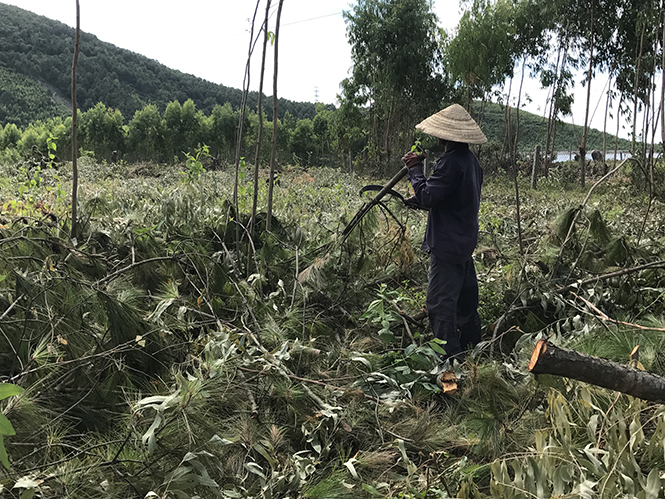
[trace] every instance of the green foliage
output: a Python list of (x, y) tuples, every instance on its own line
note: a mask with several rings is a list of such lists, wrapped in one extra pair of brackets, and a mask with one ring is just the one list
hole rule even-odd
[[(4, 437), (15, 435), (15, 431), (11, 423), (4, 414), (0, 413), (0, 461), (8, 470), (10, 467), (9, 459), (4, 444)], [(18, 395), (24, 392), (24, 389), (15, 385), (7, 383), (0, 383), (0, 401), (12, 396)]]
[[(547, 125), (547, 120), (541, 116), (520, 110), (519, 115), (519, 135), (518, 150), (524, 154), (532, 154), (537, 144), (544, 147), (546, 141)], [(475, 103), (474, 107), (479, 110), (478, 119), (483, 125), (483, 131), (491, 142), (492, 138), (501, 145), (505, 136), (505, 106), (491, 102), (485, 102), (482, 107)], [(558, 151), (572, 151), (573, 155), (577, 153), (583, 130), (581, 126), (558, 122), (553, 150)], [(614, 136), (595, 129), (589, 129), (587, 139), (587, 150), (597, 149), (603, 150), (603, 139), (614, 148)], [(618, 139), (618, 150), (630, 150), (630, 141), (623, 139)], [(514, 110), (511, 114), (512, 124), (512, 130), (516, 128), (516, 114)], [(498, 166), (497, 161), (488, 159), (484, 164)]]
[[(67, 115), (68, 111), (65, 101), (56, 98), (42, 85), (32, 77), (24, 72), (26, 68), (21, 68), (15, 61), (10, 64), (0, 65), (0, 86), (2, 90), (0, 94), (0, 125), (13, 124), (20, 127), (26, 127), (33, 122), (58, 116), (63, 117)], [(0, 33), (8, 34), (7, 30), (0, 28)], [(3, 24), (8, 21), (3, 13)], [(11, 46), (16, 46), (16, 40)], [(0, 9), (5, 9), (4, 4)], [(8, 147), (6, 142), (4, 147)]]
[(191, 182), (198, 179), (202, 173), (206, 171), (202, 163), (202, 158), (210, 157), (208, 145), (203, 145), (198, 147), (194, 156), (186, 152), (186, 160), (185, 164), (187, 171), (183, 172), (179, 172), (184, 176), (183, 181)]
[[(371, 322), (380, 324), (381, 328), (378, 333), (379, 337), (386, 343), (390, 343), (395, 339), (394, 335), (390, 330), (391, 324), (397, 322), (401, 322), (401, 318), (397, 312), (399, 310), (396, 306), (405, 298), (401, 296), (398, 291), (393, 290), (389, 290), (386, 284), (381, 284), (377, 292), (378, 299), (371, 302), (365, 312), (360, 319), (367, 319)], [(392, 308), (395, 305), (396, 309)]]
[[(11, 472), (0, 470), (4, 491), (55, 497), (371, 497), (482, 497), (501, 485), (506, 496), (515, 493), (515, 469), (525, 481), (539, 470), (545, 498), (568, 470), (549, 472), (551, 459), (576, 465), (564, 493), (588, 479), (609, 491), (616, 476), (626, 496), (632, 492), (620, 472), (634, 480), (634, 496), (648, 488), (650, 470), (665, 471), (660, 407), (589, 387), (587, 399), (578, 384), (560, 379), (535, 379), (525, 368), (534, 340), (540, 338), (623, 362), (637, 342), (641, 345), (641, 361), (647, 369), (663, 373), (662, 334), (601, 318), (593, 307), (626, 322), (662, 329), (665, 277), (658, 267), (603, 280), (603, 272), (663, 258), (662, 211), (657, 203), (650, 206), (645, 235), (638, 235), (648, 206), (621, 178), (599, 188), (573, 221), (575, 229), (563, 252), (555, 232), (558, 215), (580, 205), (587, 193), (544, 181), (540, 191), (529, 191), (520, 177), (525, 254), (518, 251), (513, 179), (502, 177), (485, 181), (480, 219), (480, 243), (476, 256), (485, 340), (469, 356), (459, 375), (458, 394), (444, 396), (435, 382), (445, 344), (433, 341), (423, 311), (429, 259), (418, 250), (427, 218), (392, 201), (372, 212), (343, 245), (331, 244), (364, 201), (357, 193), (367, 180), (326, 168), (284, 168), (276, 189), (273, 230), (267, 233), (261, 213), (255, 223), (253, 275), (247, 275), (248, 236), (235, 241), (236, 227), (248, 227), (250, 190), (243, 192), (237, 214), (230, 202), (235, 172), (204, 168), (203, 148), (190, 157), (194, 175), (182, 183), (187, 165), (118, 165), (81, 158), (81, 238), (73, 248), (67, 230), (67, 199), (54, 191), (70, 186), (71, 171), (66, 164), (52, 170), (49, 153), (61, 152), (62, 144), (46, 134), (39, 182), (32, 191), (33, 204), (19, 196), (21, 164), (3, 166), (0, 194), (4, 202), (0, 232), (0, 374), (27, 389), (7, 414), (17, 435), (4, 441), (13, 464)], [(259, 213), (266, 208), (266, 186), (259, 185)], [(586, 446), (603, 465), (590, 471)], [(546, 433), (555, 446), (548, 450), (536, 440)], [(548, 267), (560, 254), (562, 265), (550, 276)], [(500, 461), (505, 461), (510, 483), (502, 478)], [(243, 165), (240, 188), (250, 185)], [(560, 293), (561, 286), (577, 283), (571, 293)], [(588, 425), (596, 417), (595, 434), (588, 436)]]
[(523, 457), (500, 459), (492, 464), (491, 496), (511, 498), (541, 497), (570, 495), (592, 497), (658, 497), (662, 484), (659, 468), (663, 465), (662, 445), (665, 434), (665, 421), (661, 409), (643, 414), (642, 403), (638, 400), (621, 401), (615, 406), (611, 398), (602, 393), (579, 386), (566, 395), (552, 390), (548, 399), (550, 427), (546, 430), (537, 432), (534, 451)]
[(361, 0), (348, 12), (344, 13), (349, 41), (352, 47), (353, 75), (349, 82), (343, 86), (342, 101), (347, 106), (369, 106), (370, 153), (376, 156), (377, 160), (385, 159), (385, 154), (397, 150), (403, 153), (413, 141), (413, 126), (423, 117), (439, 109), (450, 93), (445, 86), (442, 76), (442, 58), (438, 42), (439, 31), (436, 25), (436, 18), (426, 0), (393, 1)]
[(289, 142), (289, 148), (292, 152), (294, 156), (294, 161), (296, 164), (309, 165), (311, 156), (314, 152), (316, 145), (314, 129), (311, 120), (299, 120), (290, 137)]
[(124, 118), (121, 111), (107, 108), (101, 101), (92, 108), (80, 114), (79, 139), (82, 148), (93, 151), (95, 158), (99, 161), (106, 160), (110, 160), (113, 152), (121, 153), (125, 152), (126, 148), (125, 144), (126, 140), (124, 125)]
[(0, 150), (12, 147), (15, 147), (21, 138), (21, 133), (19, 129), (15, 123), (7, 123), (4, 128), (3, 132), (0, 136), (1, 137), (0, 144)]
[(144, 108), (135, 112), (134, 116), (128, 126), (128, 140), (132, 153), (136, 159), (145, 161), (150, 160), (163, 160), (168, 157), (165, 147), (165, 133), (163, 121), (156, 106), (150, 104)]
[(447, 66), (452, 78), (463, 83), (467, 90), (467, 102), (474, 98), (482, 98), (495, 85), (503, 83), (507, 76), (512, 76), (515, 54), (514, 45), (518, 27), (514, 22), (514, 12), (510, 2), (487, 2), (483, 0), (476, 0), (469, 9), (464, 12), (458, 26), (456, 36), (447, 41), (445, 48)]

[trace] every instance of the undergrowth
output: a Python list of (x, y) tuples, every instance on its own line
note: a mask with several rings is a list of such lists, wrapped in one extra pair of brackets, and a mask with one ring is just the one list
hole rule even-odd
[[(183, 182), (178, 167), (109, 165), (81, 161), (79, 234), (70, 241), (67, 197), (69, 167), (41, 169), (39, 184), (17, 175), (20, 166), (5, 166), (0, 221), (0, 381), (22, 387), (24, 391), (3, 401), (2, 410), (16, 432), (3, 438), (11, 466), (0, 470), (0, 493), (5, 497), (185, 498), (204, 497), (369, 497), (599, 497), (624, 494), (657, 498), (665, 465), (662, 407), (565, 379), (532, 375), (525, 369), (535, 341), (545, 337), (558, 344), (623, 363), (639, 343), (643, 368), (665, 375), (663, 347), (662, 205), (656, 200), (649, 209), (620, 177), (597, 191), (586, 206), (580, 206), (587, 192), (563, 187), (552, 179), (533, 192), (521, 181), (521, 222), (524, 251), (519, 251), (513, 183), (502, 177), (485, 182), (480, 219), (481, 239), (475, 258), (479, 280), (483, 341), (468, 357), (456, 395), (443, 395), (435, 382), (442, 345), (431, 340), (424, 309), (428, 262), (419, 249), (427, 216), (388, 201), (384, 209), (373, 211), (342, 245), (337, 238), (364, 201), (358, 193), (365, 180), (327, 169), (285, 170), (276, 189), (273, 230), (265, 231), (265, 213), (258, 216), (252, 261), (247, 261), (249, 213), (253, 184), (243, 179), (238, 214), (231, 203), (232, 171), (200, 172)], [(608, 278), (612, 271), (652, 263), (653, 267)], [(260, 181), (259, 206), (266, 205), (267, 185)]]

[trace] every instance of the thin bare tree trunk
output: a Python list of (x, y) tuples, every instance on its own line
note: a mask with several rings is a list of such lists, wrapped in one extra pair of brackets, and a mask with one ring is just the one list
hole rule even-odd
[[(264, 25), (263, 24), (264, 37), (261, 67), (257, 105), (257, 111), (259, 119), (259, 128), (257, 136), (257, 140), (254, 167), (254, 180), (253, 199), (251, 215), (248, 232), (250, 241), (253, 240), (258, 200), (258, 193), (260, 188), (259, 177), (259, 166), (263, 132), (263, 111), (262, 106), (263, 86), (265, 71), (265, 62), (269, 35), (268, 28), (269, 12), (271, 0), (267, 0), (266, 5)], [(253, 244), (248, 244), (247, 274), (251, 274), (251, 260), (253, 255), (252, 250)]]
[(268, 192), (268, 203), (266, 225), (266, 230), (271, 231), (275, 172), (276, 167), (275, 163), (277, 144), (278, 119), (277, 116), (277, 93), (278, 59), (278, 50), (279, 34), (281, 18), (281, 14), (284, 0), (279, 0), (276, 22), (274, 44), (274, 63), (273, 86), (273, 122), (269, 179)]
[(518, 234), (518, 239), (520, 250), (520, 254), (524, 255), (524, 245), (522, 235), (521, 221), (520, 204), (520, 197), (518, 179), (518, 170), (516, 158), (518, 138), (519, 134), (519, 110), (520, 100), (524, 78), (524, 60), (523, 58), (522, 69), (522, 74), (518, 94), (518, 98), (516, 112), (516, 128), (514, 140), (512, 143), (511, 152), (511, 160), (513, 167), (513, 177), (516, 196), (516, 215)]
[(517, 103), (515, 112), (516, 120), (516, 128), (513, 148), (516, 155), (519, 141), (520, 123), (519, 115), (521, 103), (521, 96), (523, 87), (525, 66), (526, 58), (523, 58), (522, 63), (522, 71), (520, 85), (518, 92)]
[[(663, 154), (665, 154), (665, 96), (665, 69), (661, 73), (662, 80), (661, 83), (661, 111), (660, 115), (661, 129), (661, 141), (663, 148)], [(661, 51), (662, 55), (661, 64), (661, 68), (665, 68), (665, 12), (663, 14), (663, 29), (661, 45)]]
[[(639, 245), (648, 221), (655, 196), (654, 171), (655, 161), (654, 154), (656, 129), (658, 120), (655, 114), (656, 105), (655, 104), (655, 80), (656, 76), (655, 59), (652, 74), (651, 88), (653, 89), (648, 100), (653, 103), (650, 107), (652, 110), (652, 117), (651, 121), (652, 125), (651, 139), (649, 142), (649, 155), (643, 154), (648, 164), (648, 174), (647, 178), (648, 186), (648, 204), (644, 219), (637, 237), (637, 245)], [(647, 139), (646, 135), (648, 124), (646, 122), (643, 134), (643, 140), (646, 148)], [(648, 113), (648, 107), (645, 111), (645, 117)], [(654, 40), (654, 45), (658, 42)], [(662, 101), (660, 106), (662, 109)], [(655, 49), (658, 50), (656, 45)]]
[(618, 137), (620, 125), (621, 105), (622, 107), (624, 94), (621, 92), (617, 109), (617, 124), (615, 133), (614, 152), (614, 164), (618, 161), (617, 157), (618, 151)]
[(508, 147), (508, 151), (510, 155), (510, 151), (511, 135), (510, 110), (511, 112), (510, 103), (510, 99), (512, 88), (513, 79), (512, 76), (509, 80), (509, 85), (504, 115), (504, 129), (505, 131), (502, 146), (501, 155), (502, 161), (504, 156), (506, 147)]
[(635, 74), (634, 87), (634, 105), (633, 118), (632, 149), (631, 153), (635, 154), (636, 144), (637, 111), (638, 103), (638, 93), (639, 81), (641, 66), (641, 62), (643, 51), (643, 45), (644, 37), (646, 26), (646, 20), (644, 20), (640, 37), (639, 51), (637, 55), (637, 65)]
[(240, 254), (240, 235), (241, 231), (240, 222), (240, 214), (238, 194), (239, 184), (240, 163), (243, 137), (247, 98), (249, 91), (251, 67), (250, 66), (252, 53), (255, 45), (254, 36), (254, 28), (260, 0), (257, 1), (251, 24), (249, 45), (244, 77), (243, 82), (243, 92), (241, 101), (240, 112), (236, 142), (235, 167), (235, 175), (233, 197), (233, 203), (235, 211), (234, 215), (235, 219), (236, 235), (235, 233), (236, 249)]
[(587, 97), (582, 140), (579, 147), (579, 154), (581, 183), (581, 187), (585, 189), (586, 152), (586, 144), (587, 138), (589, 113), (591, 94), (591, 84), (593, 75), (594, 57), (593, 51), (594, 49), (594, 12), (595, 2), (593, 2), (590, 11), (590, 39), (589, 60), (589, 64), (587, 80)]
[(78, 189), (78, 166), (77, 162), (78, 152), (77, 138), (78, 122), (77, 110), (76, 87), (76, 75), (80, 45), (80, 7), (79, 0), (76, 0), (76, 24), (75, 43), (71, 75), (72, 124), (72, 194), (71, 198), (72, 206), (72, 214), (70, 238), (73, 240), (77, 237), (77, 219)]
[(609, 77), (607, 93), (605, 114), (604, 118), (603, 135), (603, 167), (602, 174), (604, 175), (608, 172), (607, 157), (607, 133), (606, 135), (609, 108), (611, 100), (611, 94), (612, 76), (610, 75)]
[(557, 101), (558, 88), (561, 82), (560, 68), (565, 68), (567, 51), (567, 41), (560, 42), (555, 67), (555, 78), (553, 86), (548, 116), (548, 124), (545, 147), (544, 154), (544, 170), (548, 171), (551, 161), (552, 153), (554, 153), (554, 141), (556, 122), (557, 110), (558, 106)]

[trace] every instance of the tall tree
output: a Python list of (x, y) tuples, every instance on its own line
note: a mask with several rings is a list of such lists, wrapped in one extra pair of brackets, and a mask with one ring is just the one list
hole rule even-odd
[(124, 152), (125, 147), (124, 143), (125, 139), (124, 132), (124, 118), (119, 110), (108, 108), (100, 101), (96, 106), (81, 114), (79, 135), (84, 149), (93, 151), (97, 160), (101, 161), (102, 159), (109, 160), (113, 151)]
[(513, 77), (514, 59), (514, 44), (517, 33), (512, 5), (507, 1), (474, 0), (471, 8), (464, 13), (458, 25), (456, 35), (445, 44), (446, 66), (452, 78), (463, 85), (467, 109), (470, 109), (472, 100), (478, 98), (484, 99), (494, 85), (503, 85), (507, 77)]
[(344, 86), (344, 91), (352, 91), (355, 95), (343, 95), (344, 100), (357, 102), (360, 106), (368, 106), (370, 138), (370, 157), (382, 165), (395, 148), (402, 150), (413, 141), (413, 126), (428, 114), (439, 109), (442, 103), (448, 96), (444, 77), (436, 16), (431, 10), (428, 0), (359, 0), (352, 10), (344, 12), (349, 40), (352, 47), (352, 84)]

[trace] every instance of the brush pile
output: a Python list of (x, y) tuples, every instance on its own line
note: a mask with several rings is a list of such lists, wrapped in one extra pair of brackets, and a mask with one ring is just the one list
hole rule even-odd
[[(27, 183), (19, 167), (4, 167), (0, 237), (0, 381), (24, 390), (1, 401), (9, 428), (0, 419), (1, 449), (8, 452), (0, 470), (1, 497), (85, 498), (306, 497), (530, 497), (534, 495), (569, 494), (586, 487), (606, 495), (659, 488), (664, 467), (665, 415), (661, 408), (558, 377), (534, 378), (526, 369), (532, 346), (541, 338), (617, 361), (628, 362), (629, 352), (640, 343), (642, 365), (659, 374), (665, 372), (661, 335), (665, 278), (657, 263), (665, 253), (662, 205), (655, 199), (649, 208), (621, 181), (602, 188), (588, 206), (579, 207), (584, 193), (563, 191), (553, 183), (523, 197), (522, 216), (527, 253), (519, 255), (509, 181), (499, 178), (486, 184), (481, 215), (482, 243), (477, 252), (484, 338), (464, 368), (456, 395), (444, 395), (436, 384), (438, 344), (431, 341), (423, 311), (428, 261), (419, 251), (426, 214), (391, 205), (389, 211), (372, 210), (342, 244), (334, 244), (363, 201), (356, 195), (363, 181), (329, 170), (284, 171), (279, 182), (272, 231), (259, 216), (252, 241), (246, 230), (252, 195), (249, 177), (241, 187), (239, 211), (229, 201), (230, 172), (207, 172), (190, 179), (164, 167), (143, 165), (139, 176), (126, 167), (82, 162), (80, 233), (69, 239), (66, 170), (41, 172), (39, 182)], [(643, 270), (606, 276), (653, 261)]]

